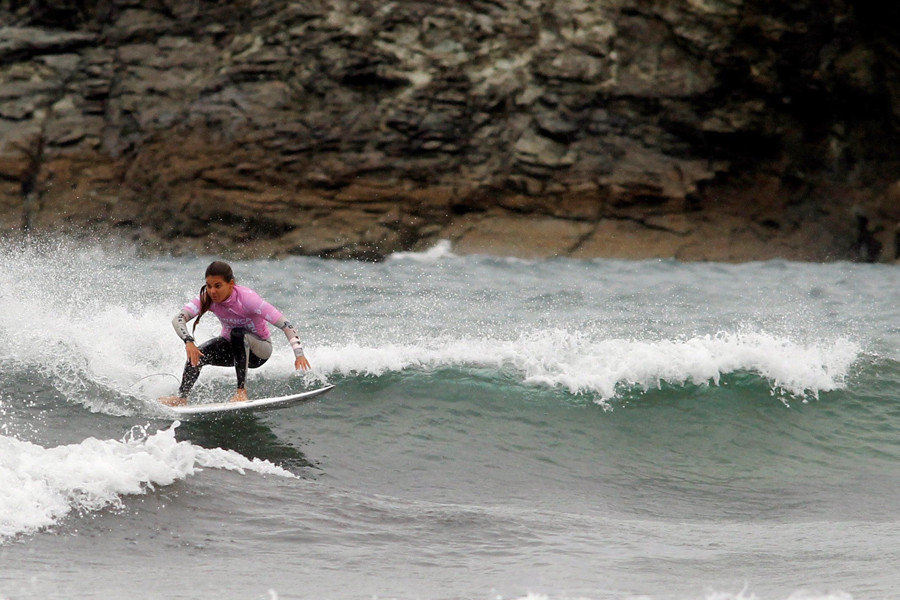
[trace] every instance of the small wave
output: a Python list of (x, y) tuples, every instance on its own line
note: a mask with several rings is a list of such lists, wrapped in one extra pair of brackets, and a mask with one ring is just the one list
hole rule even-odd
[(741, 372), (752, 372), (768, 380), (773, 389), (801, 398), (817, 397), (820, 392), (842, 388), (852, 365), (861, 353), (856, 343), (844, 339), (816, 344), (804, 344), (766, 333), (722, 333), (681, 340), (635, 340), (617, 339), (595, 340), (585, 335), (557, 329), (523, 335), (513, 340), (480, 339), (431, 341), (422, 344), (367, 346), (356, 344), (315, 349), (317, 369), (346, 376), (361, 375), (379, 376), (411, 369), (433, 369), (447, 367), (471, 367), (514, 370), (524, 383), (567, 389), (572, 394), (593, 394), (602, 404), (619, 396), (623, 388), (648, 390), (663, 385), (718, 384), (724, 375)]
[(139, 430), (120, 441), (89, 438), (78, 444), (47, 448), (10, 437), (0, 436), (0, 489), (5, 490), (0, 496), (0, 542), (21, 535), (34, 533), (58, 523), (68, 514), (93, 512), (108, 507), (121, 507), (124, 495), (138, 495), (189, 477), (206, 468), (294, 477), (291, 473), (271, 463), (257, 459), (249, 459), (234, 451), (219, 449), (206, 449), (184, 441), (176, 441), (174, 425), (148, 436)]
[(398, 252), (391, 255), (387, 260), (408, 260), (425, 263), (433, 263), (443, 259), (457, 257), (452, 251), (452, 243), (448, 240), (440, 240), (430, 249), (420, 252)]

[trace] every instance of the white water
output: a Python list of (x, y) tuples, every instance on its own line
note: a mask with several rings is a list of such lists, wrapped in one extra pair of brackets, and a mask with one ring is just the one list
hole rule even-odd
[(293, 477), (291, 473), (266, 461), (248, 459), (230, 450), (206, 449), (175, 440), (174, 426), (150, 435), (130, 435), (122, 441), (89, 438), (80, 443), (49, 448), (0, 435), (0, 522), (0, 543), (19, 534), (29, 534), (57, 524), (71, 513), (80, 514), (121, 507), (123, 496), (140, 494), (194, 476), (205, 468)]
[(860, 349), (856, 343), (843, 339), (827, 344), (807, 345), (764, 333), (722, 333), (681, 340), (656, 340), (597, 339), (581, 333), (562, 330), (545, 330), (531, 333), (513, 340), (477, 339), (440, 339), (411, 344), (387, 343), (378, 347), (356, 345), (317, 348), (315, 354), (317, 367), (327, 372), (345, 375), (380, 375), (414, 369), (432, 369), (469, 366), (511, 370), (518, 373), (523, 383), (563, 388), (574, 394), (588, 394), (605, 404), (620, 393), (622, 386), (652, 389), (663, 382), (674, 385), (693, 384), (718, 384), (723, 375), (739, 372), (755, 373), (770, 381), (774, 390), (783, 390), (796, 397), (817, 397), (820, 392), (842, 388), (850, 368), (859, 357)]

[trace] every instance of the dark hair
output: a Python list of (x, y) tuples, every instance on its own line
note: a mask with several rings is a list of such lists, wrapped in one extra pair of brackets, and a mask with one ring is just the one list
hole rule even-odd
[[(234, 277), (232, 269), (227, 263), (220, 261), (213, 261), (207, 268), (205, 274), (205, 278), (212, 276), (218, 276), (223, 278), (226, 282), (230, 282), (234, 281)], [(192, 332), (194, 332), (200, 319), (209, 309), (212, 302), (206, 290), (207, 287), (205, 283), (200, 290), (200, 311), (193, 325)]]

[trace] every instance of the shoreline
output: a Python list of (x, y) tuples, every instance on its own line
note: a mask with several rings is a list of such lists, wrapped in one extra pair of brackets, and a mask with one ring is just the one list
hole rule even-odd
[(440, 247), (457, 256), (478, 255), (536, 260), (559, 258), (627, 260), (672, 260), (685, 263), (694, 262), (744, 263), (774, 260), (815, 263), (846, 262), (874, 262), (898, 265), (890, 235), (860, 236), (859, 230), (824, 219), (785, 231), (731, 214), (712, 215), (708, 212), (649, 216), (644, 219), (608, 218), (592, 221), (489, 210), (483, 213), (463, 215), (443, 223), (422, 226), (427, 235), (410, 236), (405, 244), (378, 243), (359, 235), (359, 227), (292, 230), (278, 236), (251, 236), (238, 227), (212, 222), (205, 235), (174, 236), (150, 225), (136, 226), (105, 222), (84, 222), (74, 227), (71, 219), (48, 227), (46, 223), (26, 234), (22, 229), (7, 228), (1, 237), (7, 245), (28, 240), (39, 245), (63, 238), (79, 243), (130, 248), (139, 256), (222, 256), (238, 260), (279, 259), (291, 256), (315, 256), (328, 259), (380, 262), (397, 253), (424, 253)]

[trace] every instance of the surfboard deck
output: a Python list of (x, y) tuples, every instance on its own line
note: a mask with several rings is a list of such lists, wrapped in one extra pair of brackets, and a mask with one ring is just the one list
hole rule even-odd
[(225, 402), (201, 404), (190, 404), (182, 406), (168, 406), (160, 403), (161, 407), (172, 416), (180, 419), (187, 420), (199, 418), (211, 418), (245, 413), (265, 411), (285, 408), (304, 401), (323, 395), (333, 389), (335, 385), (328, 385), (324, 387), (284, 396), (267, 398), (253, 399), (242, 402)]

